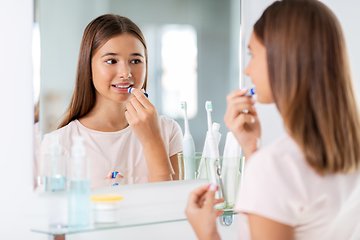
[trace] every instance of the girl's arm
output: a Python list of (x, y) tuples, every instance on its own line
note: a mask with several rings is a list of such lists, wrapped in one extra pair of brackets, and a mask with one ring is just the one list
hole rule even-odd
[(270, 240), (293, 240), (295, 239), (293, 227), (271, 220), (267, 218), (252, 214), (248, 214), (249, 223), (250, 227), (251, 237), (252, 240), (261, 240), (265, 239)]
[(158, 179), (159, 178), (166, 180), (171, 180), (171, 175), (175, 174), (168, 156), (163, 138), (162, 139), (159, 117), (156, 109), (146, 97), (144, 94), (137, 89), (133, 89), (131, 93), (135, 96), (126, 105), (127, 111), (125, 112), (125, 116), (128, 122), (135, 134), (141, 142), (149, 171), (149, 177)]

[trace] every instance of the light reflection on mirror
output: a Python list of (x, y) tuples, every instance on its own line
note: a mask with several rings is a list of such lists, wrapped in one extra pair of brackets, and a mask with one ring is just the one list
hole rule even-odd
[[(220, 132), (222, 136), (219, 147), (222, 153), (227, 130), (223, 121), (223, 117), (226, 109), (226, 95), (230, 92), (239, 87), (240, 47), (240, 0), (131, 0), (35, 0), (36, 21), (40, 23), (34, 30), (34, 63), (41, 61), (41, 65), (34, 64), (34, 77), (39, 85), (41, 75), (40, 114), (40, 125), (41, 134), (39, 138), (57, 128), (62, 117), (69, 105), (74, 86), (77, 61), (81, 39), (85, 26), (93, 19), (100, 15), (107, 13), (119, 14), (129, 18), (139, 26), (143, 33), (147, 42), (149, 55), (148, 86), (149, 99), (156, 107), (160, 115), (175, 119), (184, 130), (183, 118), (180, 108), (180, 101), (187, 101), (190, 120), (190, 130), (195, 142), (196, 151), (202, 151), (207, 130), (206, 123), (205, 101), (211, 100), (213, 105), (213, 121), (221, 124)], [(41, 42), (41, 52), (38, 47)]]
[(165, 25), (162, 30), (161, 47), (161, 63), (163, 73), (161, 78), (162, 94), (162, 106), (163, 114), (171, 118), (181, 118), (182, 115), (178, 108), (172, 107), (179, 105), (179, 102), (186, 101), (188, 106), (187, 110), (188, 118), (190, 119), (194, 118), (197, 114), (197, 46), (196, 31), (194, 27), (189, 25)]

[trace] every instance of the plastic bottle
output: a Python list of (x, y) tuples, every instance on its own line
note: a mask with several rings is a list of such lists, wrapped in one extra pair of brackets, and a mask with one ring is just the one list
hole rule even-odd
[(222, 168), (222, 177), (224, 188), (224, 197), (226, 202), (228, 206), (233, 206), (235, 202), (235, 198), (237, 190), (238, 179), (239, 173), (239, 168), (241, 160), (242, 150), (237, 140), (232, 132), (228, 132), (227, 135), (226, 140), (223, 157)]
[(73, 145), (71, 149), (71, 158), (69, 164), (68, 190), (69, 212), (69, 228), (87, 228), (90, 224), (90, 182), (89, 163), (83, 143), (83, 137), (79, 136), (73, 136)]
[(44, 177), (44, 188), (46, 192), (49, 192), (65, 190), (66, 177), (65, 168), (66, 170), (65, 162), (65, 158), (62, 154), (62, 148), (59, 142), (60, 135), (52, 135), (51, 137), (52, 141), (49, 147), (49, 154), (45, 156)]
[(66, 170), (65, 157), (62, 153), (62, 148), (59, 142), (60, 135), (51, 135), (51, 143), (49, 147), (49, 154), (46, 155), (44, 160), (45, 160), (43, 180), (44, 184), (44, 191), (47, 192), (48, 223), (50, 228), (54, 228), (58, 229), (66, 227), (66, 217), (67, 219), (66, 210), (66, 196), (65, 192), (66, 186)]

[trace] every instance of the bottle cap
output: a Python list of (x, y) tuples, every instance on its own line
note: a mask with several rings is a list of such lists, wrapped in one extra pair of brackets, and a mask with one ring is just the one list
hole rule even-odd
[(114, 194), (105, 194), (103, 195), (95, 195), (91, 196), (91, 201), (94, 202), (110, 202), (119, 201), (123, 200), (123, 196), (122, 195)]

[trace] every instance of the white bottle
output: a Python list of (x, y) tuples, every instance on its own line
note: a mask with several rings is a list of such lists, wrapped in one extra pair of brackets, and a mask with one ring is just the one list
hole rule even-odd
[(232, 132), (228, 132), (227, 134), (222, 163), (222, 171), (221, 171), (224, 188), (224, 196), (227, 206), (233, 206), (235, 202), (235, 198), (238, 187), (239, 168), (241, 160), (242, 150), (237, 140)]
[(86, 156), (86, 152), (83, 143), (83, 137), (79, 136), (73, 136), (73, 145), (71, 149), (71, 158), (69, 164), (68, 190), (69, 208), (69, 228), (81, 228), (88, 227), (90, 223), (90, 182), (89, 161)]
[[(210, 151), (211, 150), (207, 149), (207, 143), (205, 139), (205, 141), (203, 151), (201, 159), (198, 170), (199, 174), (199, 177), (197, 178), (207, 178), (207, 173), (205, 163), (205, 158), (206, 156), (210, 156)], [(212, 132), (216, 142), (218, 148), (220, 140), (221, 139), (221, 135), (219, 131), (220, 127), (220, 124), (215, 122), (212, 125)], [(207, 130), (206, 139), (208, 139), (209, 132)]]

